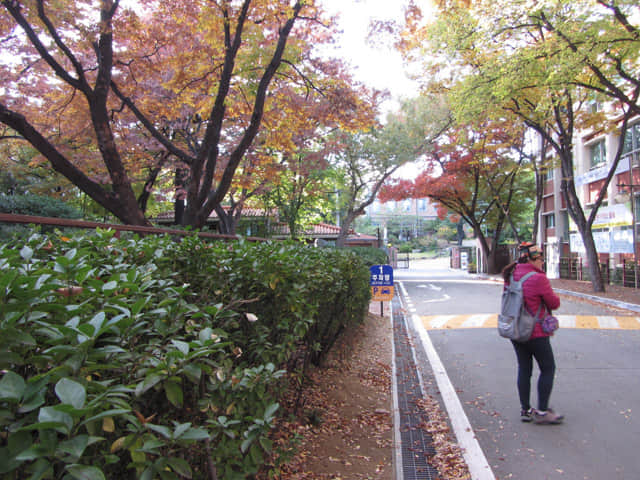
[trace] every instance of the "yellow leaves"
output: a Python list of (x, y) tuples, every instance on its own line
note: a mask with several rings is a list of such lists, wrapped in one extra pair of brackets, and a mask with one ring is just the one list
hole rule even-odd
[(123, 448), (126, 438), (125, 436), (121, 437), (120, 437), (113, 442), (110, 448), (110, 452), (113, 453)]
[(113, 433), (115, 430), (115, 424), (113, 418), (114, 417), (106, 417), (104, 418), (103, 419), (102, 429), (104, 432)]

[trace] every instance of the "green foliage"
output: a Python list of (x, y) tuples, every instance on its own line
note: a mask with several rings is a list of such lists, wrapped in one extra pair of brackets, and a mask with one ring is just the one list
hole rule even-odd
[(33, 235), (20, 248), (0, 246), (0, 406), (0, 474), (5, 478), (125, 478), (192, 478), (194, 473), (206, 471), (208, 460), (214, 463), (221, 478), (244, 478), (258, 471), (271, 447), (268, 435), (279, 409), (278, 397), (284, 386), (284, 367), (302, 350), (307, 361), (315, 361), (327, 351), (339, 331), (348, 323), (361, 321), (369, 301), (368, 270), (354, 253), (278, 244), (207, 244), (193, 236), (178, 243), (165, 237), (115, 239), (112, 232), (99, 232), (95, 235), (74, 237)]
[(82, 217), (82, 213), (72, 206), (61, 200), (51, 197), (31, 194), (15, 195), (8, 195), (0, 194), (0, 212), (5, 213), (39, 216), (63, 218), (77, 219)]
[[(179, 263), (175, 269), (185, 276), (182, 280), (187, 281), (206, 297), (214, 295), (218, 302), (229, 305), (242, 299), (243, 304), (236, 309), (246, 317), (256, 316), (260, 321), (232, 321), (231, 328), (242, 334), (242, 338), (233, 338), (253, 361), (270, 362), (280, 365), (287, 361), (293, 346), (303, 337), (315, 352), (325, 352), (345, 325), (362, 319), (368, 304), (368, 270), (364, 262), (348, 249), (319, 249), (292, 243), (272, 243), (252, 244), (241, 242), (232, 244), (216, 244), (208, 246), (211, 255), (178, 255)], [(180, 246), (188, 252), (198, 248), (186, 241)], [(312, 355), (315, 361), (319, 360), (318, 355)], [(213, 270), (217, 276), (210, 275)]]
[(408, 253), (412, 252), (413, 248), (412, 242), (405, 242), (401, 244), (400, 245), (398, 248), (399, 253)]
[(349, 251), (351, 251), (361, 258), (363, 262), (366, 266), (385, 264), (388, 262), (388, 258), (387, 253), (383, 250), (379, 248), (371, 247), (349, 247)]

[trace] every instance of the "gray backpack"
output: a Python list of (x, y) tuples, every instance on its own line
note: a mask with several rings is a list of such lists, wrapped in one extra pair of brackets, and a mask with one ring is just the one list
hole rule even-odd
[(522, 277), (519, 281), (514, 281), (513, 276), (511, 274), (510, 283), (506, 285), (502, 295), (501, 306), (501, 311), (498, 317), (498, 331), (501, 336), (519, 342), (524, 342), (529, 340), (536, 322), (539, 311), (534, 316), (529, 313), (525, 307), (523, 297), (523, 283), (530, 277), (539, 272), (529, 272)]

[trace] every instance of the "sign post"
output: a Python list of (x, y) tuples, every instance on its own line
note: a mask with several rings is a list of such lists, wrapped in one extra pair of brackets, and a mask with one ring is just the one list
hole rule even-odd
[(393, 275), (393, 268), (389, 265), (374, 265), (370, 267), (370, 283), (372, 298), (373, 301), (380, 301), (381, 312), (381, 316), (383, 316), (383, 302), (392, 300), (394, 294)]

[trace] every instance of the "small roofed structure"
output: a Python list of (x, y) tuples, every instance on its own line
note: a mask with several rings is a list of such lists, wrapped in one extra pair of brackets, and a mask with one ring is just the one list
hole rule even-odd
[[(340, 226), (324, 223), (311, 224), (300, 237), (309, 242), (314, 242), (322, 244), (331, 243), (336, 241), (340, 233)], [(350, 246), (379, 247), (379, 241), (378, 237), (370, 235), (360, 234), (350, 230), (345, 242), (345, 246)], [(289, 238), (290, 236), (288, 225), (280, 224), (273, 227), (273, 238), (282, 239)]]
[[(254, 235), (282, 240), (290, 238), (290, 230), (288, 225), (277, 221), (277, 216), (275, 212), (257, 208), (243, 208), (238, 234), (249, 236)], [(305, 231), (300, 233), (299, 237), (308, 243), (333, 244), (339, 236), (340, 230), (339, 226), (326, 223), (317, 223), (309, 226)], [(360, 234), (350, 230), (344, 246), (380, 247), (380, 243), (378, 237), (372, 235)], [(154, 223), (162, 225), (174, 225), (174, 213), (170, 211), (159, 214), (153, 219)], [(207, 227), (212, 230), (218, 230), (219, 217), (214, 210), (208, 218)]]

